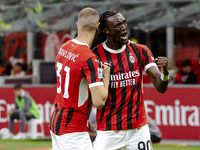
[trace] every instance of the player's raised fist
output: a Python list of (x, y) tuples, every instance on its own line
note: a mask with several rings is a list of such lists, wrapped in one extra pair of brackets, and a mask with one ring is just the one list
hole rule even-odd
[(158, 67), (161, 68), (161, 72), (162, 71), (164, 75), (168, 75), (168, 58), (167, 57), (163, 57), (159, 56), (158, 58), (155, 58), (155, 61)]

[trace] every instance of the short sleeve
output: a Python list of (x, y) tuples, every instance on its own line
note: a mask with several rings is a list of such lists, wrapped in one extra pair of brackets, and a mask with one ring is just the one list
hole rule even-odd
[(153, 66), (157, 66), (155, 62), (154, 63), (154, 59), (153, 55), (149, 49), (144, 45), (138, 44), (140, 47), (142, 51), (142, 67), (143, 67), (145, 71), (149, 68)]
[(83, 75), (86, 79), (88, 81), (89, 87), (90, 88), (96, 86), (103, 85), (103, 76), (100, 60), (97, 56), (95, 56), (90, 58), (89, 58), (85, 64), (83, 66), (81, 71)]

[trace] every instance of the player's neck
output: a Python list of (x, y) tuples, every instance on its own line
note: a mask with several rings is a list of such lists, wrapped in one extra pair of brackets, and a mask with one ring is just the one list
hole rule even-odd
[(116, 50), (121, 49), (124, 45), (125, 44), (121, 43), (111, 40), (113, 39), (108, 38), (106, 42), (106, 46), (110, 48), (111, 49)]
[(92, 45), (93, 39), (94, 41), (95, 32), (90, 31), (92, 32), (81, 31), (83, 32), (79, 32), (77, 38), (76, 36), (76, 40), (77, 40), (81, 42), (86, 43), (89, 47), (89, 49)]

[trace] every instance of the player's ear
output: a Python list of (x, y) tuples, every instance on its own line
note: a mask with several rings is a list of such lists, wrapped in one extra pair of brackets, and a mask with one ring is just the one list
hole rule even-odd
[(96, 30), (98, 30), (100, 23), (99, 21), (96, 26)]
[(76, 22), (77, 30), (78, 28), (78, 22)]
[(108, 35), (110, 34), (109, 30), (107, 29), (109, 28), (104, 28), (104, 32)]

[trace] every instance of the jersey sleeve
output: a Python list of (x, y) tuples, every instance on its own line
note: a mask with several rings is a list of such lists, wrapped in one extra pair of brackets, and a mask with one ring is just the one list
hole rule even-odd
[(147, 70), (147, 69), (153, 66), (157, 66), (154, 60), (153, 53), (152, 55), (151, 51), (148, 49), (149, 48), (144, 45), (139, 44), (137, 45), (141, 48), (142, 52), (142, 66), (146, 72)]
[(84, 64), (82, 69), (81, 71), (83, 75), (86, 79), (88, 81), (89, 87), (90, 88), (96, 86), (103, 85), (103, 77), (101, 65), (100, 60), (97, 56), (95, 56), (90, 58), (89, 58), (85, 64)]

